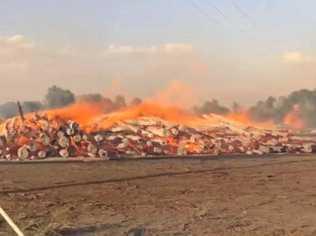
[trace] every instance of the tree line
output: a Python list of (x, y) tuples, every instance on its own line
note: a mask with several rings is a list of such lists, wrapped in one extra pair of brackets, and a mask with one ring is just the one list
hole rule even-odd
[[(313, 90), (303, 89), (300, 90), (294, 91), (287, 96), (276, 97), (270, 96), (264, 100), (260, 100), (255, 104), (248, 109), (248, 113), (253, 120), (258, 122), (267, 121), (273, 121), (278, 124), (281, 124), (288, 113), (292, 111), (294, 106), (299, 107), (299, 111), (300, 117), (304, 122), (307, 127), (316, 128), (316, 89)], [(237, 113), (242, 111), (241, 107), (238, 103), (234, 102), (231, 108), (225, 106), (220, 104), (217, 100), (213, 100), (204, 102), (201, 106), (194, 107), (195, 112), (199, 114), (215, 113), (217, 114), (224, 115), (232, 112)]]
[[(121, 95), (117, 95), (114, 99), (104, 97), (100, 94), (91, 94), (83, 95), (76, 97), (74, 93), (70, 90), (61, 88), (57, 86), (53, 86), (48, 88), (47, 92), (43, 101), (25, 101), (21, 102), (22, 108), (25, 113), (35, 112), (48, 109), (52, 109), (64, 107), (72, 104), (76, 102), (87, 102), (94, 103), (92, 102), (102, 103), (109, 111), (125, 107), (128, 105), (136, 105), (141, 103), (143, 101), (139, 98), (135, 98), (131, 100), (129, 104), (127, 104), (125, 97)], [(18, 113), (17, 102), (11, 101), (0, 105), (0, 117), (6, 119), (17, 115)]]

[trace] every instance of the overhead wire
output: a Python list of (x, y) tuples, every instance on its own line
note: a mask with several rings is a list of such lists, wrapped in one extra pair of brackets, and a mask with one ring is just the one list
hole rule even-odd
[(226, 16), (222, 10), (213, 3), (209, 1), (206, 1), (207, 5), (208, 5), (212, 8), (217, 12), (218, 12), (218, 14), (222, 16), (225, 20), (228, 20), (227, 16)]
[[(211, 2), (209, 1), (204, 1), (204, 3), (207, 2), (208, 6), (212, 8), (229, 24), (240, 33), (244, 34), (249, 30), (238, 27), (236, 28), (229, 20), (229, 19), (225, 13), (217, 6)], [(193, 6), (196, 10), (210, 21), (213, 23), (219, 24), (222, 23), (222, 22), (212, 17), (206, 9), (202, 7), (201, 6), (199, 3), (194, 0), (190, 0), (191, 6)], [(246, 19), (250, 22), (252, 26), (255, 26), (255, 22), (250, 16), (236, 1), (232, 0), (231, 1), (232, 3), (234, 8)]]
[(254, 22), (253, 20), (247, 12), (238, 4), (236, 0), (231, 0), (229, 1), (233, 4), (232, 5), (237, 12), (246, 20), (253, 26), (254, 26)]
[[(205, 1), (205, 2), (209, 7), (210, 8), (214, 9), (218, 14), (218, 15), (222, 17), (222, 18), (228, 25), (233, 26), (233, 25), (230, 20), (228, 16), (216, 5), (213, 2), (209, 1)], [(244, 30), (240, 28), (236, 29), (241, 32), (244, 32)]]
[(220, 22), (214, 18), (206, 11), (194, 0), (191, 0), (189, 1), (194, 8), (201, 14), (205, 17), (212, 23), (219, 24)]

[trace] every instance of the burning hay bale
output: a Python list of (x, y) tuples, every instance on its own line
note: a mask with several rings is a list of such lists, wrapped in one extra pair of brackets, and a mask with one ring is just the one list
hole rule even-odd
[(245, 126), (222, 120), (211, 126), (208, 121), (209, 116), (203, 117), (203, 125), (197, 126), (184, 125), (155, 117), (140, 117), (122, 120), (115, 122), (109, 127), (96, 129), (88, 129), (71, 120), (61, 118), (57, 116), (49, 117), (45, 113), (28, 115), (23, 119), (16, 117), (2, 123), (0, 129), (0, 158), (7, 160), (26, 160), (43, 159), (49, 157), (60, 157), (64, 158), (75, 157), (85, 157), (107, 159), (113, 157), (178, 156), (201, 154), (213, 155), (230, 154), (262, 155), (272, 153), (310, 153), (316, 151), (316, 141), (311, 139), (301, 138), (286, 130), (268, 130)]

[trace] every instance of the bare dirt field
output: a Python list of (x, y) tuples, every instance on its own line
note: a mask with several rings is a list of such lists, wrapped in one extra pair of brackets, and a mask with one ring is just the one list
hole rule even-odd
[[(0, 204), (27, 235), (175, 235), (179, 236), (190, 235), (275, 235), (316, 235), (316, 156), (281, 156), (283, 157), (229, 158), (198, 158), (94, 162), (11, 164), (0, 163)], [(0, 235), (15, 235), (1, 217), (0, 222)]]

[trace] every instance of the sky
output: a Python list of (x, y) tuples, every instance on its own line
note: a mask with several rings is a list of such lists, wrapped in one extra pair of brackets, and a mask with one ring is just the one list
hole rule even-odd
[[(270, 95), (277, 96), (285, 95), (291, 91), (303, 88), (316, 89), (316, 50), (315, 45), (316, 1), (312, 0), (134, 0), (53, 0), (2, 0), (0, 6), (0, 103), (13, 100), (38, 100), (43, 98), (49, 85), (57, 85), (72, 90), (77, 94), (100, 93), (106, 96), (121, 94), (131, 97), (150, 97), (162, 91), (179, 84), (180, 89), (191, 103), (214, 98), (228, 104), (237, 101), (245, 105), (250, 105)], [(189, 87), (190, 93), (186, 92)]]

